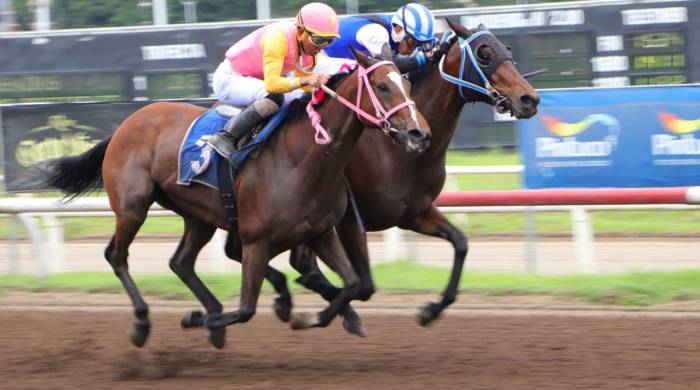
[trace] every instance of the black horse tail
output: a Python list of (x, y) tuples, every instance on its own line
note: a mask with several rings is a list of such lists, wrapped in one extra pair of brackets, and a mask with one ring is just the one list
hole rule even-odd
[(111, 139), (111, 135), (81, 155), (75, 156), (63, 157), (50, 161), (43, 170), (45, 175), (46, 185), (60, 189), (65, 193), (66, 197), (74, 198), (99, 189), (103, 186), (102, 171), (102, 165), (107, 147)]

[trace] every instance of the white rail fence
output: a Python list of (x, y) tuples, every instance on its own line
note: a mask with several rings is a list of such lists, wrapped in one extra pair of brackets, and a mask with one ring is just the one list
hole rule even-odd
[[(55, 272), (60, 272), (65, 269), (63, 252), (64, 238), (63, 226), (59, 217), (92, 216), (113, 216), (106, 197), (90, 197), (80, 198), (65, 203), (61, 199), (17, 197), (0, 199), (0, 215), (10, 217), (13, 224), (23, 226), (32, 244), (32, 256), (37, 265), (36, 276), (40, 278)], [(537, 272), (537, 239), (534, 223), (534, 215), (538, 212), (564, 211), (571, 214), (572, 237), (575, 248), (577, 268), (580, 272), (593, 273), (597, 271), (596, 263), (592, 250), (595, 236), (588, 211), (613, 210), (698, 210), (700, 206), (685, 204), (616, 204), (614, 205), (546, 205), (524, 206), (462, 206), (440, 207), (442, 212), (464, 215), (471, 213), (524, 213), (526, 225), (523, 233), (526, 257), (526, 269), (530, 272)], [(384, 257), (388, 259), (411, 259), (415, 252), (413, 244), (400, 229), (394, 228), (384, 232)], [(522, 166), (510, 166), (448, 167), (448, 188), (454, 188), (454, 176), (462, 174), (487, 174), (499, 173), (510, 174), (522, 172)], [(213, 268), (215, 272), (228, 272), (230, 260), (226, 259), (223, 250), (226, 232), (218, 230), (213, 240), (218, 252), (214, 257), (216, 263)], [(10, 244), (8, 272), (15, 273), (20, 272), (16, 251), (16, 245)], [(154, 204), (148, 216), (173, 216), (172, 212), (163, 209)]]

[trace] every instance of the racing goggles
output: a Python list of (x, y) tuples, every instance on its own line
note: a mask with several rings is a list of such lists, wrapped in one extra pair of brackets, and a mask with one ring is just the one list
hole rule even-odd
[(434, 48), (436, 40), (435, 39), (431, 39), (427, 41), (419, 41), (411, 35), (407, 33), (406, 36), (406, 40), (410, 48), (417, 48), (424, 52), (429, 52)]
[(310, 41), (314, 46), (322, 48), (327, 46), (329, 45), (334, 41), (335, 37), (325, 37), (318, 35), (315, 34), (311, 32), (305, 28), (305, 31), (309, 37)]

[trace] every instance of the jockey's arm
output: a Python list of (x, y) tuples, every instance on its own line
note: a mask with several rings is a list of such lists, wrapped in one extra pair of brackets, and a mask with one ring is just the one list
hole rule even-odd
[(288, 44), (286, 36), (282, 31), (275, 29), (270, 29), (264, 33), (261, 44), (263, 49), (263, 68), (265, 88), (269, 94), (286, 93), (301, 87), (301, 78), (295, 77), (290, 78), (282, 76), (284, 64), (284, 60), (288, 49)]
[(389, 34), (385, 28), (379, 24), (375, 23), (370, 23), (360, 28), (356, 34), (355, 40), (367, 50), (372, 57), (378, 57), (382, 52), (384, 45), (389, 45)]
[[(389, 34), (384, 27), (376, 23), (372, 23), (366, 25), (359, 29), (356, 35), (356, 41), (366, 48), (373, 57), (379, 57), (383, 50), (387, 50), (391, 51), (389, 42), (390, 38)], [(404, 55), (396, 53), (392, 53), (392, 59), (402, 73), (406, 73), (416, 69), (428, 63), (428, 60), (423, 52), (417, 50), (410, 55)]]
[(412, 54), (408, 55), (403, 55), (397, 53), (393, 54), (393, 61), (399, 69), (402, 74), (412, 71), (424, 66), (429, 62), (426, 56), (423, 52), (419, 50), (415, 50)]

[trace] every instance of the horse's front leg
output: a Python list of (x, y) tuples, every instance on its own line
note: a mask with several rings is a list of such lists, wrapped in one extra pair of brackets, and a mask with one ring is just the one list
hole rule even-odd
[[(325, 300), (330, 302), (336, 298), (342, 290), (334, 285), (327, 279), (318, 266), (315, 255), (310, 247), (306, 245), (300, 245), (291, 250), (289, 261), (293, 268), (302, 275), (296, 280), (306, 288), (319, 294)], [(343, 318), (343, 328), (350, 333), (360, 337), (367, 337), (367, 332), (361, 318), (349, 302), (341, 309), (340, 314)]]
[(269, 244), (265, 241), (243, 245), (242, 255), (242, 283), (239, 309), (234, 311), (225, 313), (218, 315), (208, 315), (204, 320), (204, 325), (210, 329), (218, 329), (236, 323), (244, 323), (248, 321), (255, 315), (262, 284), (266, 274), (266, 271), (270, 257)]
[[(336, 227), (339, 237), (352, 265), (360, 280), (357, 299), (367, 301), (375, 291), (370, 268), (367, 242), (365, 230), (361, 228), (353, 211), (349, 205), (343, 218)], [(290, 256), (290, 263), (302, 275), (297, 281), (308, 289), (318, 293), (326, 300), (330, 302), (340, 294), (341, 290), (333, 285), (327, 280), (318, 267), (312, 250), (305, 246), (299, 246), (293, 250)], [(366, 337), (367, 333), (361, 318), (349, 303), (342, 308), (340, 313), (343, 317), (343, 328), (350, 333), (362, 337)]]
[(340, 276), (344, 283), (344, 287), (340, 292), (330, 303), (326, 309), (318, 313), (316, 320), (308, 320), (306, 316), (296, 316), (292, 322), (293, 329), (302, 329), (312, 327), (325, 327), (332, 321), (351, 300), (356, 298), (359, 290), (359, 279), (352, 266), (345, 252), (338, 236), (332, 228), (308, 243), (317, 255), (334, 271)]
[(364, 301), (368, 301), (375, 292), (375, 288), (371, 273), (368, 247), (365, 229), (360, 226), (359, 221), (349, 205), (346, 213), (336, 228), (338, 235), (354, 269), (360, 280), (360, 282), (357, 299)]
[(468, 242), (466, 237), (460, 230), (450, 223), (444, 215), (433, 205), (432, 205), (428, 212), (416, 220), (410, 228), (416, 232), (442, 238), (448, 240), (454, 246), (454, 254), (453, 267), (448, 285), (444, 291), (440, 302), (431, 302), (424, 306), (418, 316), (418, 320), (422, 326), (425, 326), (437, 318), (444, 309), (455, 301), (459, 286), (461, 275), (468, 250)]
[[(265, 277), (272, 285), (275, 290), (279, 295), (274, 301), (273, 308), (277, 317), (284, 322), (289, 322), (293, 306), (291, 293), (288, 287), (286, 275), (268, 264)], [(231, 259), (241, 263), (242, 252), (240, 240), (237, 229), (229, 231), (225, 248), (226, 255)]]

